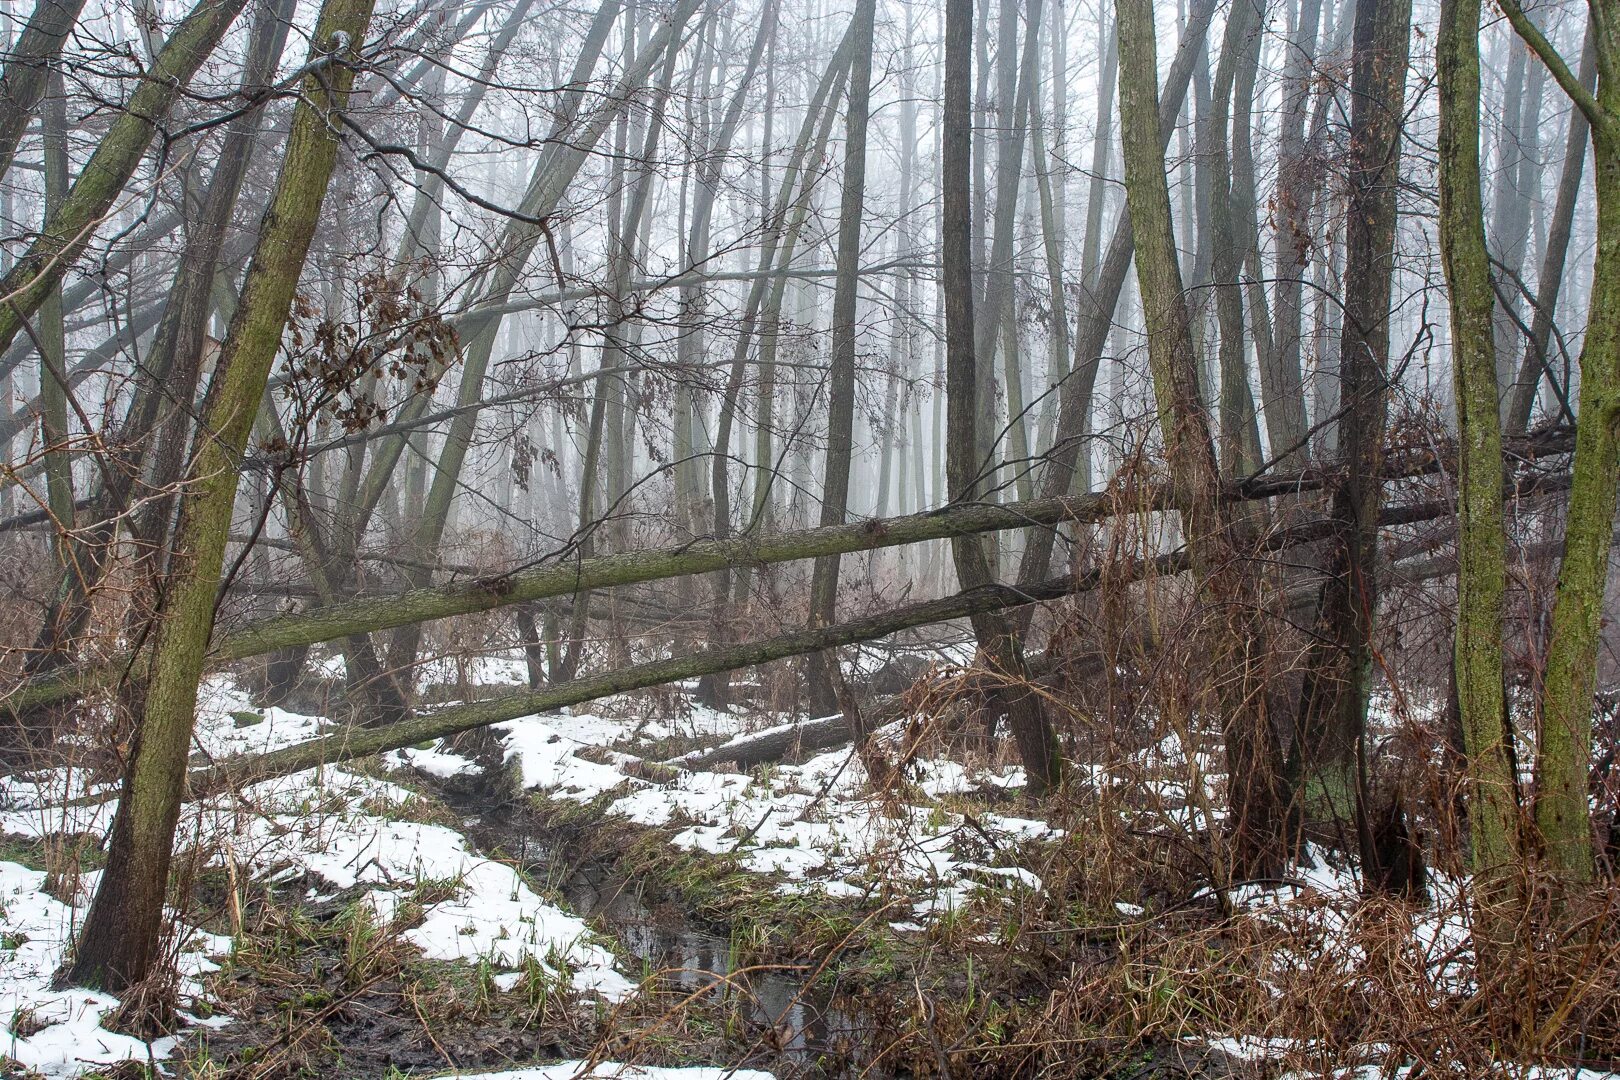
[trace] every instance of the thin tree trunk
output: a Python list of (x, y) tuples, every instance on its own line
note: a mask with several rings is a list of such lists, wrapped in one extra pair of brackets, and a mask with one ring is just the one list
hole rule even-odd
[(1346, 262), (1339, 375), (1343, 411), (1338, 428), (1346, 476), (1334, 492), (1331, 513), (1338, 526), (1332, 569), (1323, 589), (1313, 644), (1309, 654), (1290, 772), (1317, 818), (1355, 822), (1367, 881), (1381, 881), (1385, 871), (1372, 844), (1368, 778), (1362, 774), (1367, 707), (1374, 674), (1372, 636), (1378, 605), (1376, 550), (1384, 434), (1388, 409), (1391, 300), (1404, 91), (1411, 20), (1411, 0), (1360, 0), (1356, 11), (1350, 143), (1351, 150), (1345, 232)]
[[(1577, 204), (1580, 198), (1590, 126), (1581, 110), (1572, 106), (1561, 174), (1540, 269), (1537, 278), (1535, 304), (1531, 327), (1510, 398), (1505, 428), (1510, 434), (1528, 431), (1540, 383), (1545, 376), (1557, 389), (1558, 381), (1552, 374), (1549, 353)], [(1597, 76), (1597, 36), (1595, 26), (1588, 21), (1579, 72), (1580, 85), (1590, 92), (1595, 88)], [(1566, 395), (1569, 389), (1566, 385), (1561, 392)]]
[(1120, 55), (1120, 110), (1128, 208), (1136, 243), (1137, 276), (1142, 297), (1157, 410), (1176, 503), (1193, 557), (1195, 584), (1202, 608), (1220, 615), (1224, 623), (1210, 630), (1213, 646), (1205, 684), (1216, 688), (1206, 708), (1222, 722), (1229, 779), (1231, 862), (1219, 857), (1215, 883), (1224, 888), (1231, 878), (1274, 873), (1282, 861), (1280, 780), (1275, 742), (1265, 708), (1261, 659), (1266, 651), (1257, 590), (1233, 534), (1234, 524), (1219, 502), (1219, 472), (1207, 416), (1200, 394), (1189, 307), (1184, 294), (1173, 233), (1164, 159), (1164, 126), (1158, 100), (1152, 0), (1116, 0)]
[[(860, 0), (854, 15), (854, 37), (847, 102), (844, 161), (830, 351), (828, 433), (819, 524), (826, 526), (843, 524), (847, 513), (851, 469), (856, 381), (856, 333), (862, 217), (864, 212), (867, 134), (876, 0)], [(816, 560), (811, 582), (809, 624), (811, 628), (835, 623), (840, 557), (835, 555)], [(807, 669), (811, 713), (819, 717), (839, 712), (837, 656), (820, 652), (810, 657)], [(768, 470), (772, 463), (761, 460), (756, 467)], [(863, 733), (855, 732), (858, 744)]]
[[(59, 279), (50, 289), (40, 307), (38, 335), (41, 437), (47, 487), (47, 502), (59, 533), (58, 550), (64, 564), (70, 555), (69, 537), (74, 527), (74, 503), (72, 465), (69, 449), (68, 402), (70, 393), (66, 367), (66, 337), (63, 314), (62, 287)], [(50, 90), (41, 110), (44, 169), (44, 217), (46, 225), (60, 212), (68, 186), (67, 128), (65, 88), (60, 72), (53, 72), (49, 80)]]
[[(1534, 817), (1546, 865), (1565, 884), (1585, 885), (1596, 873), (1596, 856), (1589, 794), (1595, 685), (1609, 558), (1608, 540), (1616, 510), (1620, 452), (1620, 78), (1600, 77), (1595, 98), (1512, 0), (1502, 9), (1591, 123), (1597, 211), (1595, 252), (1586, 330), (1579, 359), (1580, 380), (1577, 434), (1563, 556), (1550, 620), (1539, 720)], [(1620, 63), (1620, 26), (1607, 6), (1594, 5), (1598, 70), (1612, 74)]]
[(160, 123), (241, 10), (247, 0), (201, 0), (172, 33), (124, 108), (111, 122), (96, 149), (65, 196), (62, 207), (10, 272), (0, 279), (0, 295), (8, 298), (0, 312), (0, 353), (7, 349), (47, 296), (90, 243), (95, 231), (140, 165)]
[[(1465, 745), (1472, 864), (1483, 886), (1481, 897), (1487, 913), (1509, 898), (1519, 855), (1519, 814), (1503, 680), (1503, 620), (1506, 571), (1500, 421), (1492, 314), (1494, 305), (1485, 235), (1479, 152), (1480, 66), (1478, 42), (1481, 0), (1444, 0), (1436, 45), (1440, 111), (1438, 144), (1441, 254), (1450, 298), (1452, 351), (1459, 436), (1458, 487), (1458, 605), (1455, 641), (1455, 667), (1458, 702)], [(1498, 919), (1486, 931), (1507, 929)]]
[(1251, 473), (1260, 464), (1260, 447), (1256, 415), (1248, 378), (1248, 341), (1245, 334), (1242, 285), (1240, 281), (1245, 251), (1237, 239), (1229, 133), (1233, 114), (1232, 97), (1240, 66), (1259, 36), (1264, 20), (1264, 0), (1236, 0), (1229, 15), (1211, 98), (1211, 114), (1204, 126), (1209, 145), (1200, 152), (1200, 167), (1208, 172), (1210, 185), (1209, 228), (1213, 250), (1210, 263), (1219, 331), (1219, 373), (1220, 459), (1224, 475), (1233, 476)]
[[(972, 0), (946, 0), (945, 68), (941, 186), (944, 205), (941, 244), (946, 330), (947, 469), (951, 502), (976, 502), (980, 483), (977, 426), (981, 413), (976, 397), (980, 385), (975, 370), (982, 354), (976, 349), (971, 268), (971, 218), (969, 184), (971, 147), (969, 82), (971, 74)], [(981, 655), (1008, 683), (997, 693), (1025, 766), (1030, 792), (1041, 794), (1061, 784), (1062, 759), (1055, 734), (1031, 685), (1015, 628), (1004, 616), (988, 611), (974, 615), (973, 624)], [(990, 562), (977, 538), (957, 538), (951, 545), (958, 577), (965, 591), (989, 586), (993, 578)]]
[(1274, 291), (1274, 346), (1270, 356), (1270, 380), (1275, 390), (1264, 395), (1268, 439), (1272, 456), (1279, 458), (1279, 467), (1298, 468), (1308, 453), (1302, 357), (1303, 287), (1313, 244), (1309, 222), (1321, 167), (1305, 137), (1305, 126), (1316, 70), (1317, 41), (1323, 0), (1300, 0), (1282, 75), (1283, 105), (1279, 132), (1275, 214), (1277, 225), (1273, 243)]

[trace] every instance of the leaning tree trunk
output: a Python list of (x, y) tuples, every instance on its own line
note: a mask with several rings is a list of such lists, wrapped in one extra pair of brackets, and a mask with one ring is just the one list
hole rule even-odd
[[(847, 97), (845, 151), (831, 334), (828, 429), (820, 519), (822, 526), (843, 524), (847, 511), (851, 467), (856, 383), (856, 325), (862, 216), (864, 211), (866, 154), (875, 0), (861, 0), (855, 11), (855, 35)], [(840, 559), (835, 555), (816, 560), (810, 587), (810, 627), (829, 625), (835, 621)], [(811, 713), (823, 717), (838, 712), (836, 657), (826, 653), (813, 654), (807, 666)], [(771, 469), (771, 462), (759, 461), (756, 468)]]
[[(1531, 330), (1509, 400), (1505, 430), (1518, 434), (1528, 430), (1542, 378), (1546, 378), (1567, 414), (1569, 387), (1557, 377), (1550, 363), (1549, 354), (1577, 203), (1580, 198), (1590, 125), (1580, 109), (1572, 107), (1561, 174), (1537, 280)], [(1580, 85), (1589, 92), (1595, 88), (1597, 75), (1596, 26), (1589, 20), (1579, 70)]]
[[(140, 165), (160, 123), (241, 10), (247, 0), (202, 0), (172, 32), (123, 110), (114, 117), (92, 155), (65, 196), (62, 206), (10, 272), (0, 279), (0, 295), (8, 299), (0, 312), (0, 352), (8, 348), (69, 268), (87, 248), (97, 228)], [(0, 363), (0, 375), (10, 370)]]
[(33, 13), (15, 44), (8, 49), (4, 68), (0, 70), (0, 140), (0, 180), (6, 177), (28, 125), (45, 93), (64, 43), (72, 31), (84, 6), (84, 0), (37, 0)]
[(194, 493), (184, 504), (139, 721), (110, 838), (108, 861), (85, 923), (68, 976), (71, 981), (115, 992), (146, 979), (158, 958), (165, 897), (201, 675), (213, 624), (219, 577), (235, 500), (239, 462), (268, 380), (337, 157), (334, 114), (345, 108), (372, 15), (372, 0), (329, 0), (315, 27), (311, 61), (316, 68), (303, 81), (281, 172), (219, 361), (218, 373), (203, 412), (202, 427), (214, 436), (200, 441), (191, 472)]

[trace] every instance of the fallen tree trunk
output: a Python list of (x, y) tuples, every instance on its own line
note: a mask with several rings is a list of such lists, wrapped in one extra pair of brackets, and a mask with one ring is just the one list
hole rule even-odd
[[(690, 752), (663, 762), (665, 766), (687, 770), (706, 769), (722, 763), (732, 763), (743, 769), (756, 765), (780, 760), (795, 750), (812, 751), (832, 748), (851, 742), (852, 735), (849, 722), (841, 713), (827, 717), (784, 724), (762, 731), (745, 734), (714, 747)], [(875, 727), (884, 721), (872, 715), (866, 719)]]
[[(354, 727), (276, 751), (229, 760), (189, 774), (188, 785), (193, 798), (316, 767), (379, 753), (615, 694), (877, 639), (911, 628), (966, 617), (976, 613), (1047, 602), (1098, 588), (1105, 580), (1113, 584), (1181, 573), (1191, 562), (1185, 550), (1132, 563), (1126, 570), (1094, 570), (1032, 586), (992, 585), (832, 626), (804, 630), (764, 640), (639, 665), (472, 704), (450, 707), (381, 728)], [(1329, 523), (1317, 521), (1272, 534), (1262, 545), (1263, 550), (1277, 550), (1322, 538)], [(1448, 571), (1440, 559), (1401, 565), (1417, 577), (1438, 576)], [(1305, 596), (1304, 585), (1285, 595), (1290, 604)], [(737, 760), (737, 747), (715, 760)], [(841, 716), (813, 723), (841, 726)], [(1443, 503), (1430, 503), (1424, 509), (1437, 515)]]
[[(615, 694), (741, 668), (884, 637), (905, 629), (1056, 599), (1110, 585), (1178, 574), (1189, 568), (1192, 557), (1183, 549), (1168, 554), (1132, 561), (1124, 567), (1097, 568), (1027, 586), (992, 584), (831, 626), (816, 627), (750, 643), (717, 648), (558, 683), (547, 688), (444, 709), (381, 727), (351, 726), (333, 734), (262, 754), (228, 761), (190, 775), (189, 785), (199, 796), (327, 764), (375, 754)], [(1274, 551), (1323, 538), (1332, 522), (1312, 521), (1265, 536), (1256, 551)]]
[[(352, 728), (268, 753), (232, 760), (192, 774), (188, 782), (194, 796), (205, 796), (253, 782), (399, 748), (619, 693), (880, 638), (909, 628), (1032, 603), (1044, 602), (1096, 587), (1105, 575), (1093, 573), (1056, 579), (1031, 587), (992, 585), (836, 625), (803, 630), (755, 642), (700, 652), (563, 682), (547, 688), (444, 709), (382, 728)], [(1178, 553), (1138, 563), (1134, 576), (1177, 573), (1186, 567), (1185, 555)]]
[[(730, 762), (744, 769), (780, 760), (795, 751), (823, 751), (847, 744), (851, 739), (849, 725), (841, 715), (782, 725), (738, 737), (714, 747), (692, 751), (661, 763), (669, 767), (693, 770)], [(1157, 650), (1161, 641), (1150, 629), (1111, 649), (1099, 644), (1085, 652), (1056, 657), (1049, 653), (1028, 659), (1030, 673), (1045, 690), (1058, 692), (1075, 679), (1097, 676), (1121, 656), (1143, 656)], [(1386, 555), (1382, 572), (1393, 582), (1407, 587), (1456, 573), (1455, 556), (1424, 554), (1423, 558), (1397, 554)], [(1319, 581), (1311, 579), (1291, 583), (1278, 597), (1281, 617), (1307, 618), (1319, 597)], [(1383, 509), (1379, 520), (1384, 526), (1436, 519), (1454, 508), (1449, 499)], [(904, 693), (883, 696), (868, 710), (867, 723), (874, 729), (904, 716)], [(1562, 549), (1559, 541), (1532, 544), (1514, 550), (1527, 559), (1554, 556)], [(969, 678), (964, 689), (981, 692), (999, 681), (992, 672)], [(1536, 485), (1534, 490), (1563, 490), (1565, 474), (1556, 474)], [(1300, 536), (1290, 535), (1289, 542), (1303, 542)], [(1614, 536), (1615, 547), (1620, 547), (1619, 529)]]
[[(1002, 505), (964, 505), (908, 516), (719, 541), (702, 541), (677, 547), (579, 559), (572, 562), (372, 598), (262, 620), (225, 635), (213, 644), (213, 661), (224, 662), (330, 640), (588, 590), (705, 573), (740, 564), (762, 565), (901, 545), (971, 533), (1054, 524), (1062, 520), (1099, 521), (1115, 513), (1116, 501), (1109, 495), (1093, 494)], [(16, 713), (115, 681), (129, 664), (124, 662), (63, 672), (55, 678), (21, 684), (6, 698), (6, 707)]]
[[(762, 565), (899, 546), (984, 532), (1103, 521), (1124, 510), (1168, 509), (1169, 493), (1155, 485), (1133, 499), (1112, 491), (993, 505), (957, 505), (910, 515), (752, 537), (701, 541), (673, 547), (587, 558), (385, 596), (364, 598), (296, 614), (280, 615), (246, 625), (214, 641), (211, 660), (220, 663), (341, 638), (589, 590), (701, 574), (740, 564)], [(132, 665), (127, 655), (101, 665), (75, 668), (17, 685), (5, 698), (4, 708), (15, 714), (116, 682)], [(1264, 476), (1228, 483), (1222, 497), (1236, 502), (1317, 490), (1336, 475), (1333, 470), (1312, 470)], [(1384, 480), (1410, 479), (1439, 472), (1447, 457), (1425, 448), (1399, 455), (1391, 451), (1383, 473)], [(1512, 454), (1563, 452), (1573, 436), (1562, 429), (1511, 441)]]

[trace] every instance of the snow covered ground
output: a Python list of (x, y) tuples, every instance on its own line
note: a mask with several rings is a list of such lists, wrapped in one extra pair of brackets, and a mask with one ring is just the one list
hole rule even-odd
[[(870, 791), (863, 763), (847, 748), (747, 772), (653, 768), (693, 744), (709, 747), (753, 734), (774, 719), (703, 708), (682, 697), (668, 709), (632, 697), (504, 723), (494, 729), (511, 772), (524, 787), (554, 800), (601, 805), (605, 814), (664, 831), (670, 845), (687, 852), (725, 854), (787, 893), (894, 899), (891, 926), (915, 932), (974, 898), (1014, 900), (1043, 886), (1020, 846), (1058, 840), (1062, 833), (1047, 822), (978, 808), (968, 817), (957, 797), (1023, 787), (1022, 770), (924, 758), (907, 764), (904, 784), (881, 800)], [(409, 901), (422, 912), (400, 936), (433, 961), (488, 965), (498, 986), (509, 987), (534, 964), (582, 994), (614, 1003), (636, 990), (582, 920), (540, 896), (516, 869), (476, 853), (443, 812), (403, 784), (338, 766), (273, 780), (186, 807), (180, 831), (184, 843), (243, 880), (308, 883), (307, 900), (356, 895), (385, 924)], [(0, 1008), (9, 1021), (3, 1055), (45, 1077), (71, 1077), (120, 1060), (160, 1063), (176, 1048), (172, 1037), (146, 1042), (102, 1027), (119, 1002), (110, 996), (50, 985), (97, 884), (97, 870), (59, 881), (42, 870), (0, 860)], [(1177, 828), (1197, 830), (1219, 814), (1221, 762), (1167, 735), (1088, 773), (1093, 785), (1132, 788), (1131, 812)], [(1354, 876), (1317, 850), (1292, 888), (1247, 887), (1232, 898), (1243, 917), (1275, 924), (1320, 962), (1360, 963), (1349, 930), (1361, 896)], [(91, 800), (81, 775), (60, 772), (0, 780), (0, 832), (36, 846), (78, 835), (104, 836), (116, 803)], [(195, 750), (209, 761), (299, 743), (331, 729), (327, 720), (274, 708), (258, 710), (222, 676), (204, 687)], [(1435, 904), (1409, 912), (1412, 958), (1427, 968), (1438, 993), (1466, 990), (1468, 960), (1465, 883), (1434, 877)], [(666, 1069), (578, 1061), (483, 1075), (489, 1080), (768, 1080), (768, 1073), (719, 1069)], [(195, 1024), (229, 1024), (200, 1005), (206, 977), (232, 949), (231, 940), (181, 926), (177, 949), (183, 1019)], [(475, 773), (480, 765), (438, 743), (387, 754), (385, 765), (439, 779)], [(1287, 1041), (1232, 1037), (1215, 1045), (1235, 1058), (1273, 1063), (1298, 1060), (1310, 1048)], [(516, 660), (497, 658), (473, 665), (477, 680), (508, 684), (524, 677)], [(1529, 1080), (1597, 1080), (1613, 1074), (1546, 1070), (1514, 1073)], [(1272, 993), (1287, 994), (1287, 972), (1307, 958), (1279, 954)], [(1346, 1080), (1406, 1073), (1354, 1066), (1339, 1073)], [(880, 743), (892, 757), (899, 728), (880, 733)], [(1127, 920), (1149, 915), (1123, 902), (1117, 908)]]
[(671, 780), (651, 781), (630, 774), (637, 756), (615, 747), (671, 737), (681, 725), (712, 736), (738, 730), (738, 718), (695, 707), (685, 721), (635, 724), (581, 709), (570, 715), (533, 716), (497, 726), (507, 757), (526, 787), (553, 798), (588, 802), (616, 792), (605, 813), (647, 826), (675, 827), (670, 842), (685, 851), (736, 854), (742, 867), (778, 877), (783, 890), (820, 891), (833, 896), (859, 896), (881, 887), (911, 889), (915, 896), (909, 919), (927, 919), (959, 907), (968, 894), (988, 886), (1040, 888), (1040, 879), (1023, 867), (990, 865), (1026, 841), (1055, 839), (1062, 834), (1045, 822), (987, 812), (975, 814), (973, 825), (938, 801), (942, 796), (1023, 785), (1020, 768), (968, 769), (953, 760), (921, 760), (910, 766), (907, 801), (879, 801), (869, 790), (865, 768), (848, 747), (818, 755), (798, 765), (777, 765), (752, 774), (682, 770)]
[[(324, 884), (308, 898), (359, 887), (381, 921), (389, 919), (406, 897), (422, 897), (421, 885), (433, 885), (421, 921), (402, 935), (429, 959), (489, 964), (499, 980), (513, 981), (532, 962), (570, 980), (573, 989), (616, 1001), (635, 989), (581, 919), (542, 899), (513, 867), (478, 856), (455, 829), (419, 820), (420, 798), (405, 787), (339, 768), (328, 768), (274, 780), (186, 807), (179, 831), (184, 843), (208, 853), (211, 861), (260, 880), (285, 881), (312, 876)], [(47, 1077), (72, 1076), (101, 1063), (160, 1060), (173, 1050), (174, 1039), (147, 1042), (106, 1031), (100, 1024), (118, 1003), (110, 996), (77, 990), (53, 991), (49, 985), (95, 890), (99, 871), (84, 872), (70, 896), (60, 900), (46, 891), (46, 873), (0, 861), (0, 1008), (10, 1020), (10, 1039), (0, 1052)], [(288, 745), (318, 733), (325, 721), (276, 709), (256, 711), (221, 678), (206, 684), (199, 712), (197, 747), (212, 758)], [(0, 832), (27, 839), (106, 831), (116, 803), (70, 807), (66, 801), (86, 793), (75, 776), (53, 774), (0, 787)], [(203, 992), (198, 979), (231, 950), (229, 939), (182, 930), (182, 1006)], [(422, 763), (446, 768), (446, 761), (427, 755)]]

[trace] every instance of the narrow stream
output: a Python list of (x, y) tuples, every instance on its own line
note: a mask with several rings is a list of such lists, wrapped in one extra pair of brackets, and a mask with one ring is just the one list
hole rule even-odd
[(776, 1033), (772, 1044), (791, 1061), (808, 1062), (824, 1055), (842, 1056), (858, 1038), (857, 1022), (809, 988), (798, 972), (776, 971), (739, 972), (731, 941), (698, 928), (666, 905), (655, 913), (633, 894), (631, 882), (595, 881), (587, 870), (573, 874), (561, 888), (575, 912), (603, 926), (651, 972), (662, 972), (684, 991), (713, 987), (718, 1001), (727, 995), (748, 999), (748, 1018), (755, 1028)]
[(625, 963), (630, 978), (661, 972), (671, 985), (687, 992), (713, 988), (706, 1001), (747, 1003), (740, 1013), (749, 1024), (748, 1041), (754, 1044), (747, 1067), (795, 1066), (797, 1071), (818, 1066), (821, 1076), (851, 1073), (872, 1038), (871, 1023), (833, 1005), (826, 994), (807, 986), (808, 972), (788, 970), (740, 970), (731, 941), (701, 926), (672, 904), (647, 905), (633, 880), (611, 877), (590, 866), (574, 867), (561, 864), (523, 803), (500, 791), (495, 780), (488, 777), (436, 785), (441, 798), (463, 818), (463, 831), (480, 853), (517, 857), (526, 872), (560, 892), (573, 912), (591, 921), (641, 963), (640, 971)]

